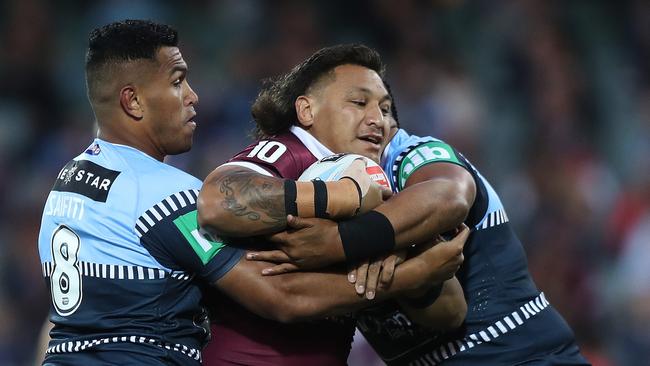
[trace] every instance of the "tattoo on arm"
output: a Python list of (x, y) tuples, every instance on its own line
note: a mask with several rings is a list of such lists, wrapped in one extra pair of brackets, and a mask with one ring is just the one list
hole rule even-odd
[(251, 221), (260, 221), (273, 227), (282, 228), (286, 225), (286, 216), (284, 202), (284, 188), (283, 183), (272, 180), (258, 174), (243, 170), (241, 171), (236, 171), (220, 179), (218, 183), (219, 188), (224, 197), (224, 201), (222, 207), (236, 216), (245, 217)]

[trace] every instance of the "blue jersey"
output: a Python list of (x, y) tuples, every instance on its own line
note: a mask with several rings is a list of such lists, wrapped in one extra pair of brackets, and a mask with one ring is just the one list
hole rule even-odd
[(210, 336), (207, 314), (200, 303), (202, 298), (200, 284), (206, 282), (213, 283), (231, 269), (241, 257), (242, 251), (225, 245), (198, 231), (196, 203), (201, 181), (190, 175), (161, 162), (131, 147), (113, 144), (96, 139), (87, 150), (65, 165), (58, 175), (45, 204), (38, 243), (43, 275), (51, 292), (50, 320), (54, 325), (44, 363), (63, 364), (166, 364), (195, 365), (201, 362), (201, 348)]
[(464, 248), (464, 262), (457, 274), (468, 305), (468, 312), (462, 329), (448, 334), (436, 334), (419, 327), (400, 311), (396, 303), (390, 301), (360, 312), (358, 318), (358, 327), (383, 360), (392, 365), (434, 365), (442, 363), (446, 365), (511, 365), (525, 361), (544, 360), (550, 364), (588, 364), (579, 354), (572, 332), (562, 318), (550, 305), (542, 292), (538, 291), (529, 274), (524, 250), (511, 228), (507, 214), (498, 196), (485, 178), (459, 153), (449, 145), (435, 138), (412, 136), (400, 129), (383, 153), (382, 164), (395, 191), (399, 193), (412, 173), (424, 165), (441, 162), (456, 164), (466, 169), (472, 174), (477, 188), (476, 198), (465, 223), (473, 230)]

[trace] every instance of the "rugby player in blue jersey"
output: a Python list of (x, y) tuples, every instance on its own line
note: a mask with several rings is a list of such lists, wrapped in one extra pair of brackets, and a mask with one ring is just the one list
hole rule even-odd
[[(129, 20), (106, 25), (91, 32), (86, 63), (88, 96), (99, 128), (97, 138), (59, 171), (44, 207), (38, 243), (43, 275), (51, 294), (50, 321), (53, 325), (44, 365), (82, 364), (93, 365), (198, 365), (201, 361), (201, 349), (210, 336), (207, 315), (201, 303), (203, 296), (201, 282), (214, 285), (258, 314), (273, 319), (286, 321), (349, 311), (367, 304), (350, 286), (345, 275), (301, 273), (266, 279), (259, 274), (265, 264), (243, 260), (243, 250), (228, 246), (200, 231), (197, 222), (197, 195), (202, 181), (163, 162), (165, 156), (182, 153), (191, 149), (198, 97), (187, 82), (188, 67), (179, 50), (177, 32), (168, 26), (147, 21)], [(415, 260), (408, 260), (397, 270), (401, 275), (394, 288), (419, 289), (422, 282), (421, 272), (430, 282), (440, 275), (440, 269), (422, 265), (434, 251), (428, 251)]]
[[(491, 185), (465, 157), (448, 144), (435, 138), (414, 136), (399, 128), (394, 99), (391, 108), (391, 140), (382, 153), (381, 163), (397, 196), (374, 209), (387, 217), (399, 234), (400, 223), (412, 221), (413, 226), (424, 220), (433, 221), (432, 233), (443, 232), (449, 227), (463, 222), (473, 230), (464, 249), (465, 260), (456, 276), (463, 288), (468, 307), (468, 311), (462, 328), (447, 332), (433, 332), (410, 320), (404, 309), (405, 304), (389, 301), (357, 312), (357, 326), (382, 359), (391, 365), (590, 365), (580, 353), (572, 331), (561, 316), (537, 288), (528, 272), (526, 256), (522, 246), (512, 229), (504, 207)], [(283, 250), (291, 254), (292, 266), (276, 266), (278, 272), (301, 266), (300, 259), (329, 261), (332, 253), (343, 245), (344, 237), (338, 241), (322, 241), (319, 237), (336, 237), (337, 226), (324, 220), (310, 219), (293, 226), (298, 230), (281, 237)], [(257, 258), (280, 260), (287, 257), (274, 252), (256, 253)], [(424, 294), (419, 305), (426, 305), (428, 295)], [(400, 207), (410, 207), (405, 221), (404, 212)], [(365, 230), (373, 230), (372, 226), (366, 225)], [(400, 247), (400, 242), (396, 241), (395, 249)], [(435, 299), (435, 293), (431, 293), (430, 300)]]

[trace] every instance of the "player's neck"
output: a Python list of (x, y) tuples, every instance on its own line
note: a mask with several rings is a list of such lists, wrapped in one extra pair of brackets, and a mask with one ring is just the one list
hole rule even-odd
[(104, 126), (100, 126), (97, 135), (98, 138), (111, 143), (129, 146), (141, 151), (157, 160), (162, 162), (164, 160), (165, 154), (157, 148), (151, 139), (147, 136), (127, 128), (112, 128)]

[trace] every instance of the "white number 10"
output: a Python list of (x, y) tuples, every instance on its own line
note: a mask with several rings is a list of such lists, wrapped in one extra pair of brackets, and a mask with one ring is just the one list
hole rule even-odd
[[(276, 141), (271, 141), (265, 140), (259, 142), (256, 146), (246, 157), (253, 157), (255, 156), (259, 159), (263, 161), (271, 164), (277, 161), (280, 157), (287, 149), (285, 145), (281, 143)], [(276, 149), (272, 152), (270, 151), (274, 148)]]
[(52, 256), (54, 263), (54, 267), (50, 282), (52, 298), (55, 310), (62, 316), (66, 316), (75, 312), (81, 303), (82, 297), (82, 277), (78, 265), (78, 257), (80, 246), (80, 239), (78, 235), (66, 226), (60, 225), (54, 232), (52, 239)]

